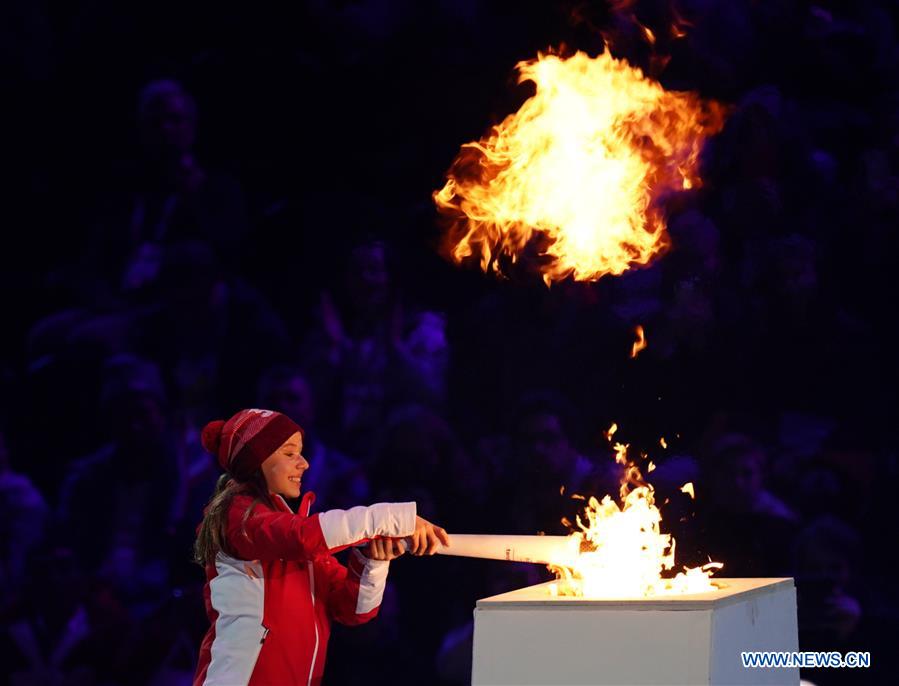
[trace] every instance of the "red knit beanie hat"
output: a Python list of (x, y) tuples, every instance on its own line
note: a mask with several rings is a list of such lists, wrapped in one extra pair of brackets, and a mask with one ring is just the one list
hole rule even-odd
[(275, 411), (259, 409), (248, 409), (238, 412), (226, 421), (218, 420), (210, 422), (202, 429), (202, 446), (210, 453), (216, 456), (221, 468), (240, 481), (246, 479), (280, 446), (292, 435), (297, 432), (303, 433), (302, 428), (285, 415)]

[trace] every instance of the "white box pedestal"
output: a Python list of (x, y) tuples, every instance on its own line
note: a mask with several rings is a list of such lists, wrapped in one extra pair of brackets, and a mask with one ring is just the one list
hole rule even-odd
[(473, 686), (599, 685), (650, 684), (657, 685), (738, 684), (742, 685), (799, 684), (798, 669), (775, 669), (743, 668), (741, 651), (799, 651), (795, 587), (792, 579), (714, 579), (720, 589), (704, 594), (649, 598), (600, 600), (551, 596), (546, 583), (479, 600), (474, 611)]

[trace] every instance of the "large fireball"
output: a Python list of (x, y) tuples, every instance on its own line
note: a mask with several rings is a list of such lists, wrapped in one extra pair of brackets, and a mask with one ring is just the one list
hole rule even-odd
[(667, 194), (698, 186), (697, 162), (704, 140), (723, 126), (723, 107), (689, 92), (670, 92), (632, 66), (605, 53), (593, 58), (580, 51), (568, 58), (550, 54), (517, 64), (519, 82), (533, 81), (537, 92), (481, 140), (464, 145), (449, 171), (445, 186), (433, 195), (439, 210), (451, 220), (446, 245), (455, 262), (476, 258), (484, 271), (501, 271), (502, 258), (514, 263), (534, 237), (544, 280), (548, 283), (572, 276), (578, 280), (595, 280), (606, 274), (618, 275), (634, 266), (647, 264), (669, 246), (660, 200)]

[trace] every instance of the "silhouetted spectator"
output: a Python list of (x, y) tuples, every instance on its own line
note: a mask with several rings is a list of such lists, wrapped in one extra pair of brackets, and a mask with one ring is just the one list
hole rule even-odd
[(134, 289), (153, 279), (160, 268), (160, 247), (174, 241), (201, 239), (213, 245), (219, 258), (230, 267), (237, 267), (241, 259), (240, 248), (248, 230), (247, 211), (240, 184), (228, 175), (204, 168), (194, 152), (197, 122), (197, 107), (194, 98), (181, 84), (171, 80), (149, 82), (141, 91), (138, 99), (137, 120), (143, 155), (128, 184), (100, 201), (105, 205), (88, 256), (88, 267), (107, 279), (107, 287), (113, 291)]
[(69, 548), (59, 542), (48, 542), (47, 546), (33, 552), (27, 567), (28, 578), (19, 603), (9, 614), (9, 620), (0, 635), (0, 660), (12, 686), (90, 686), (130, 682), (133, 674), (128, 661), (135, 640), (134, 625), (124, 608), (117, 603), (103, 583), (92, 579), (79, 562), (78, 556)]
[[(862, 552), (862, 542), (858, 532), (836, 516), (824, 516), (813, 521), (798, 534), (793, 551), (798, 602), (800, 650), (829, 651), (871, 651), (872, 670), (865, 669), (865, 683), (890, 683), (895, 677), (896, 660), (891, 641), (899, 625), (890, 608), (882, 607), (882, 589), (865, 588), (858, 575)], [(845, 682), (839, 670), (803, 670), (803, 676), (823, 686)]]
[(21, 591), (27, 577), (26, 562), (32, 551), (42, 543), (50, 512), (43, 496), (34, 486), (28, 477), (13, 470), (4, 433), (0, 430), (0, 615), (13, 602)]
[(310, 466), (304, 478), (305, 489), (316, 494), (316, 507), (320, 509), (345, 508), (370, 500), (371, 491), (364, 467), (359, 461), (344, 454), (325, 443), (317, 431), (316, 422), (316, 404), (311, 386), (300, 368), (288, 366), (268, 368), (259, 381), (257, 395), (259, 406), (279, 411), (293, 418), (304, 428), (303, 453)]
[(572, 495), (616, 494), (620, 475), (612, 459), (598, 458), (596, 463), (578, 450), (581, 433), (576, 409), (560, 394), (549, 391), (533, 391), (520, 398), (512, 413), (509, 424), (509, 434), (481, 439), (478, 448), (478, 463), (487, 475), (489, 519), (496, 521), (497, 530), (519, 534), (532, 534), (542, 531), (555, 534), (569, 533), (569, 528), (560, 522), (564, 516), (574, 523), (574, 517), (583, 507), (583, 502), (570, 499)]
[(446, 370), (448, 349), (443, 316), (435, 312), (425, 311), (409, 312), (404, 310), (401, 296), (389, 270), (385, 243), (375, 240), (365, 240), (354, 246), (344, 267), (344, 281), (339, 301), (328, 293), (323, 293), (316, 329), (308, 338), (304, 358), (309, 369), (315, 372), (315, 388), (330, 391), (328, 425), (339, 445), (351, 453), (363, 457), (371, 455), (374, 439), (390, 407), (406, 402), (416, 402), (439, 408), (445, 402)]
[(211, 248), (201, 241), (187, 241), (166, 246), (159, 274), (146, 288), (146, 298), (150, 304), (143, 311), (135, 327), (136, 348), (145, 356), (158, 362), (171, 380), (175, 398), (187, 425), (197, 427), (221, 409), (254, 403), (256, 381), (264, 368), (287, 359), (289, 351), (289, 339), (284, 323), (258, 290), (240, 278), (228, 278)]
[[(377, 498), (398, 497), (402, 493), (411, 493), (428, 507), (428, 511), (435, 511), (458, 527), (480, 519), (474, 512), (485, 496), (480, 467), (472, 463), (450, 424), (432, 409), (418, 405), (405, 405), (393, 409), (387, 417), (378, 441), (377, 452), (370, 471), (372, 486)], [(457, 504), (466, 501), (470, 506), (459, 511)]]
[(168, 546), (183, 514), (184, 482), (179, 456), (171, 430), (162, 379), (156, 366), (139, 358), (124, 355), (110, 359), (105, 368), (100, 410), (101, 424), (108, 442), (96, 453), (73, 464), (61, 490), (59, 522), (70, 535), (74, 551), (87, 573), (106, 581), (134, 613), (150, 612), (166, 593), (169, 580)]
[(705, 475), (704, 484), (696, 503), (700, 524), (692, 534), (698, 537), (685, 550), (704, 549), (714, 560), (723, 562), (728, 574), (734, 576), (774, 576), (786, 574), (789, 566), (788, 557), (797, 517), (790, 507), (766, 488), (767, 454), (761, 445), (749, 437), (741, 434), (728, 434), (718, 439), (701, 466)]
[(38, 435), (49, 422), (62, 434), (70, 437), (66, 451), (42, 440), (26, 441), (30, 461), (22, 465), (48, 499), (55, 501), (61, 481), (58, 475), (65, 470), (73, 455), (85, 454), (96, 449), (100, 441), (96, 429), (96, 405), (100, 390), (101, 370), (106, 359), (131, 348), (134, 313), (127, 311), (102, 311), (86, 308), (73, 308), (53, 313), (36, 322), (28, 333), (25, 342), (25, 383), (23, 396), (19, 400), (22, 410), (17, 427), (24, 436)]

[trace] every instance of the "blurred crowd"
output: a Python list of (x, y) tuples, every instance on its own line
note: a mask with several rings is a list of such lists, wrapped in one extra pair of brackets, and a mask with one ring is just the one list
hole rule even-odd
[[(651, 477), (681, 564), (722, 561), (725, 576), (795, 576), (798, 585), (801, 650), (871, 650), (870, 684), (892, 671), (899, 616), (890, 489), (899, 473), (894, 434), (899, 409), (893, 286), (899, 205), (899, 10), (887, 0), (553, 3), (535, 9), (504, 2), (309, 2), (292, 28), (274, 9), (230, 10), (95, 3), (81, 10), (18, 2), (2, 37), (18, 138), (11, 147), (8, 215), (23, 246), (1, 257), (6, 324), (0, 350), (0, 664), (16, 686), (188, 685), (205, 625), (202, 570), (191, 563), (191, 541), (219, 472), (197, 436), (204, 423), (250, 406), (282, 410), (306, 429), (307, 488), (317, 493), (316, 510), (388, 500), (416, 500), (422, 515), (456, 533), (567, 533), (560, 520), (578, 509), (570, 494), (616, 494), (619, 476), (604, 431), (615, 421), (621, 438), (658, 465)], [(702, 186), (669, 201), (670, 252), (649, 267), (589, 284), (567, 282), (548, 288), (527, 269), (501, 280), (447, 264), (437, 256), (438, 229), (430, 199), (457, 148), (516, 107), (523, 95), (509, 84), (513, 64), (552, 44), (598, 50), (601, 37), (670, 88), (692, 88), (732, 106), (725, 128), (704, 150)], [(552, 578), (542, 567), (439, 557), (395, 561), (379, 619), (358, 629), (335, 628), (326, 673), (327, 684), (463, 684), (470, 678), (473, 605), (476, 599)], [(823, 686), (850, 676), (832, 670), (803, 676)], [(644, 327), (648, 348), (630, 357), (637, 325)], [(636, 21), (660, 38), (649, 47)], [(694, 483), (695, 501), (679, 488)]]

